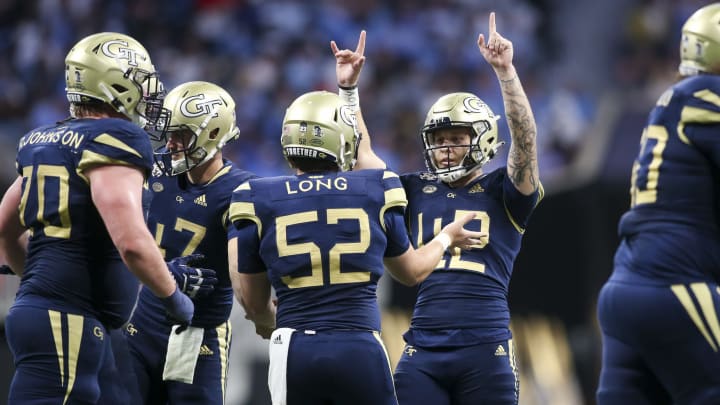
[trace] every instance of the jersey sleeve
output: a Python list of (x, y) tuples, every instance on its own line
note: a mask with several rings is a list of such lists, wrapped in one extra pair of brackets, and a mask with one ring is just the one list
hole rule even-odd
[(265, 272), (266, 268), (259, 253), (260, 249), (261, 222), (255, 213), (255, 205), (252, 199), (253, 194), (250, 182), (244, 182), (233, 191), (232, 198), (228, 214), (230, 225), (228, 229), (228, 241), (237, 238), (238, 272), (243, 273), (258, 273)]
[(380, 213), (380, 219), (383, 229), (387, 230), (387, 225), (385, 222), (385, 212), (393, 208), (397, 207), (404, 216), (404, 209), (407, 205), (407, 197), (399, 177), (396, 173), (386, 170), (383, 174), (384, 199), (383, 206)]
[(244, 273), (249, 274), (266, 272), (267, 270), (259, 252), (260, 251), (257, 227), (255, 223), (248, 221), (239, 221), (231, 227), (228, 235), (229, 241), (236, 237), (237, 249), (237, 268), (239, 273)]
[(132, 166), (140, 168), (145, 172), (146, 176), (150, 173), (152, 166), (152, 148), (148, 136), (143, 130), (128, 123), (127, 126), (118, 126), (100, 133), (89, 140), (82, 150), (77, 167), (78, 172), (82, 174), (85, 170), (98, 165), (117, 165)]
[(687, 100), (680, 113), (680, 121), (678, 125), (678, 135), (682, 141), (695, 147), (714, 164), (715, 167), (720, 167), (720, 95), (708, 89), (694, 92)]
[(539, 184), (537, 189), (531, 195), (524, 195), (518, 190), (512, 182), (509, 176), (505, 175), (503, 179), (503, 205), (510, 221), (519, 233), (524, 233), (530, 216), (539, 202), (544, 198), (544, 190), (542, 184)]
[(257, 227), (258, 237), (262, 231), (262, 224), (255, 212), (255, 203), (253, 200), (253, 191), (250, 182), (245, 182), (236, 188), (233, 192), (229, 212), (229, 218), (231, 225), (241, 221), (250, 221), (255, 223)]
[(393, 207), (385, 212), (384, 221), (386, 229), (387, 245), (384, 257), (396, 257), (406, 252), (410, 246), (410, 242), (405, 223), (403, 210), (399, 207)]

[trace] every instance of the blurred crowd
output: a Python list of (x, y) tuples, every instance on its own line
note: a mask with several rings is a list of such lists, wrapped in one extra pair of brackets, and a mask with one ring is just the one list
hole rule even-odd
[(552, 73), (558, 48), (543, 1), (511, 0), (498, 3), (487, 0), (311, 1), (271, 0), (35, 0), (0, 2), (0, 56), (8, 63), (0, 64), (0, 137), (13, 144), (20, 135), (37, 125), (68, 116), (64, 92), (63, 59), (70, 46), (81, 37), (97, 31), (118, 31), (132, 35), (147, 47), (167, 88), (189, 80), (207, 80), (225, 87), (237, 101), (238, 124), (242, 132), (240, 140), (228, 148), (226, 154), (242, 167), (261, 175), (276, 175), (288, 172), (279, 147), (280, 124), (287, 104), (299, 94), (314, 89), (335, 90), (334, 60), (328, 43), (334, 39), (342, 49), (354, 47), (361, 28), (368, 31), (367, 62), (360, 86), (361, 104), (378, 152), (399, 172), (424, 169), (418, 134), (429, 106), (441, 94), (454, 91), (470, 91), (480, 95), (501, 118), (499, 122), (501, 134), (509, 141), (498, 84), (477, 50), (476, 35), (486, 29), (490, 9), (497, 11), (499, 32), (514, 42), (516, 64), (534, 107), (539, 126), (540, 161), (544, 175), (551, 175), (571, 162), (594, 112), (595, 100), (577, 84)]

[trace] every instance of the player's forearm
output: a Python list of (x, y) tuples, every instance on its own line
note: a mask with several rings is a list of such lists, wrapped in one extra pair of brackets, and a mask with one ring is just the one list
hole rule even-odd
[(167, 266), (149, 233), (146, 235), (138, 235), (137, 239), (125, 242), (120, 240), (116, 245), (124, 262), (132, 273), (158, 297), (163, 298), (170, 296), (177, 287), (176, 282), (168, 270)]
[(539, 187), (539, 177), (536, 141), (537, 127), (529, 101), (514, 66), (505, 69), (496, 71), (503, 98), (505, 112), (511, 136), (507, 168), (510, 177), (513, 183), (520, 192), (527, 195), (532, 193)]
[(385, 265), (395, 279), (406, 286), (414, 286), (425, 280), (434, 270), (441, 259), (446, 249), (449, 239), (442, 243), (442, 238), (436, 237), (430, 242), (416, 250), (411, 247), (404, 253), (397, 257), (385, 259)]
[(241, 298), (240, 302), (246, 312), (246, 319), (250, 320), (258, 326), (258, 327), (274, 329), (275, 325), (276, 311), (275, 306), (268, 295), (268, 299), (262, 303), (254, 302), (256, 303), (249, 303)]
[(376, 155), (371, 146), (371, 139), (360, 109), (358, 109), (356, 113), (356, 118), (361, 138), (358, 148), (358, 155), (355, 170), (370, 169), (386, 169), (386, 164), (382, 159)]

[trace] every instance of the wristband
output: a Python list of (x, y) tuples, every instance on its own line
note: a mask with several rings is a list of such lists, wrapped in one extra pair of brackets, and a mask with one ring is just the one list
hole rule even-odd
[(357, 85), (349, 87), (346, 87), (338, 85), (339, 89), (338, 93), (344, 105), (348, 106), (354, 112), (359, 109), (359, 95)]
[(451, 239), (450, 237), (447, 233), (441, 232), (432, 240), (440, 242), (443, 248), (443, 250), (447, 250), (448, 248), (451, 244)]

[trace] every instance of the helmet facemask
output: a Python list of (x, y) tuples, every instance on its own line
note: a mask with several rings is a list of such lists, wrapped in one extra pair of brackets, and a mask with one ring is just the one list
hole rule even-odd
[[(200, 164), (208, 156), (208, 152), (201, 147), (197, 147), (197, 142), (198, 136), (190, 128), (184, 127), (169, 127), (164, 136), (166, 140), (166, 144), (155, 150), (154, 156), (157, 166), (166, 174), (172, 176), (187, 172)], [(174, 146), (168, 149), (167, 145)]]
[[(421, 138), (425, 151), (424, 155), (427, 168), (444, 182), (451, 183), (461, 179), (488, 162), (496, 155), (498, 150), (504, 143), (498, 139), (496, 121), (499, 119), (482, 100), (469, 93), (452, 93), (442, 97), (431, 107), (421, 132)], [(465, 128), (469, 133), (469, 143), (459, 144), (451, 142), (447, 144), (437, 145), (435, 141), (436, 131), (453, 129), (454, 128)], [(445, 150), (448, 160), (452, 153), (451, 148), (468, 148), (464, 156), (456, 165), (445, 164), (441, 161), (437, 161), (437, 151)]]

